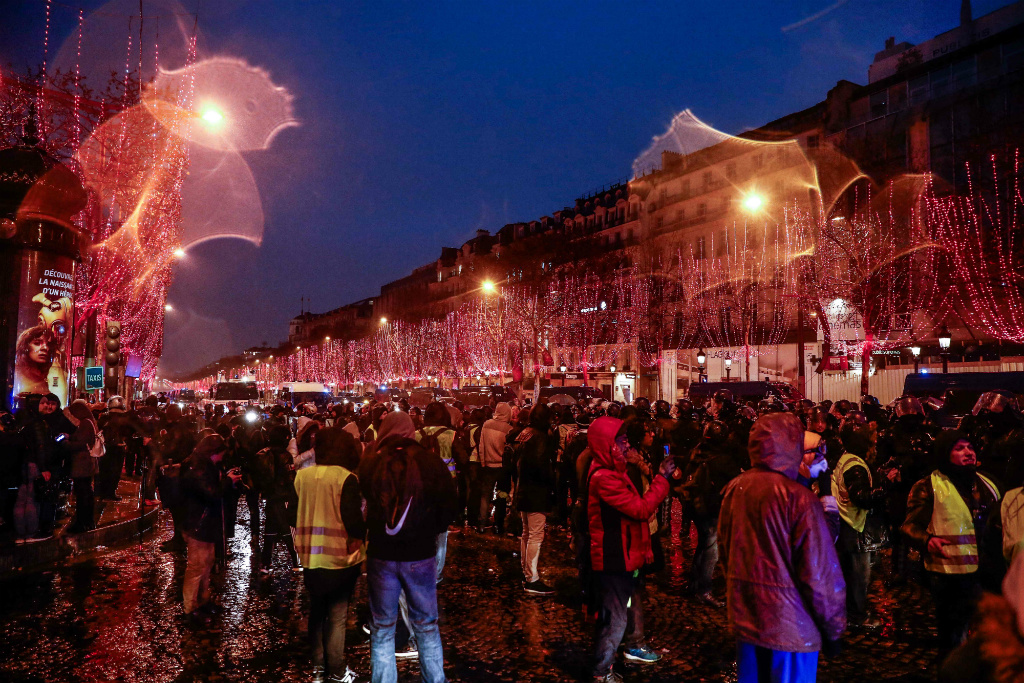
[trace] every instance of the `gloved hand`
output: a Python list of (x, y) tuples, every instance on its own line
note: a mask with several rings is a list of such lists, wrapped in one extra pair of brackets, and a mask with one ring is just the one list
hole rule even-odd
[(841, 654), (842, 648), (842, 644), (840, 639), (832, 640), (825, 639), (822, 644), (822, 653), (826, 659), (833, 659)]
[(676, 470), (676, 465), (674, 459), (670, 457), (663, 459), (658, 471), (668, 480), (671, 480), (672, 475)]

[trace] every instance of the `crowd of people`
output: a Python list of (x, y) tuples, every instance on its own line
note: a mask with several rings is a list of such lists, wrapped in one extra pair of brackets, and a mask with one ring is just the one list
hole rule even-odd
[[(1012, 393), (988, 392), (954, 430), (940, 425), (949, 420), (908, 395), (885, 408), (868, 396), (861, 402), (742, 402), (721, 390), (705, 405), (637, 399), (630, 405), (598, 400), (579, 405), (498, 403), (467, 409), (458, 402), (336, 404), (329, 409), (240, 406), (179, 407), (151, 397), (130, 411), (119, 396), (98, 407), (77, 399), (63, 411), (55, 395), (34, 397), (17, 415), (0, 415), (0, 436), (5, 454), (2, 518), (21, 543), (50, 536), (64, 499), (76, 502), (70, 532), (88, 531), (94, 524), (93, 495), (111, 500), (122, 477), (138, 477), (144, 504), (168, 508), (175, 533), (160, 549), (188, 554), (182, 590), (185, 616), (201, 629), (214, 608), (209, 576), (228, 558), (241, 500), (248, 507), (251, 543), (262, 573), (274, 572), (276, 547), (302, 576), (310, 596), (309, 631), (314, 681), (355, 681), (345, 659), (345, 626), (356, 583), (365, 574), (368, 598), (372, 681), (397, 681), (396, 659), (418, 658), (424, 682), (445, 681), (442, 640), (438, 624), (437, 587), (443, 580), (450, 532), (519, 536), (523, 599), (539, 599), (557, 592), (544, 581), (546, 529), (555, 526), (570, 535), (581, 597), (594, 626), (592, 680), (615, 683), (617, 656), (642, 666), (661, 659), (644, 641), (644, 581), (663, 569), (675, 503), (681, 511), (678, 532), (693, 548), (688, 590), (692, 599), (726, 611), (734, 633), (739, 681), (815, 681), (819, 655), (838, 655), (844, 634), (880, 628), (868, 593), (882, 548), (891, 548), (888, 582), (896, 584), (918, 576), (933, 596), (944, 681), (1011, 680), (1024, 669), (1004, 640), (1009, 632), (1023, 646), (1024, 534), (1024, 421)], [(399, 621), (410, 635), (406, 647), (395, 650)]]

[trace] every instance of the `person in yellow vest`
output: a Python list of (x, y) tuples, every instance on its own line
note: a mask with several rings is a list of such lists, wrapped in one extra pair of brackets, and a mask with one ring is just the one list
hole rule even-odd
[(980, 593), (979, 564), (992, 561), (987, 555), (993, 551), (978, 544), (983, 535), (985, 522), (1000, 503), (1000, 494), (991, 479), (979, 473), (976, 452), (967, 434), (958, 430), (943, 430), (935, 440), (934, 454), (939, 466), (927, 476), (915, 483), (909, 495), (907, 516), (901, 531), (922, 554), (928, 582), (935, 604), (941, 648), (947, 652), (964, 641), (973, 610)]
[(875, 431), (869, 426), (851, 426), (842, 429), (840, 436), (844, 451), (831, 473), (831, 492), (837, 504), (841, 521), (837, 543), (837, 550), (847, 587), (847, 614), (849, 627), (878, 628), (880, 621), (869, 613), (867, 592), (870, 585), (871, 563), (871, 551), (865, 548), (864, 535), (868, 514), (872, 506), (872, 475), (867, 460), (875, 447)]
[(297, 471), (294, 484), (299, 499), (294, 536), (296, 549), (304, 569), (304, 581), (310, 596), (308, 630), (311, 643), (314, 683), (350, 681), (355, 677), (345, 663), (344, 645), (348, 605), (366, 555), (366, 526), (362, 514), (360, 484), (354, 471), (358, 469), (359, 460), (358, 443), (343, 427), (331, 427), (318, 431), (315, 447), (315, 465)]

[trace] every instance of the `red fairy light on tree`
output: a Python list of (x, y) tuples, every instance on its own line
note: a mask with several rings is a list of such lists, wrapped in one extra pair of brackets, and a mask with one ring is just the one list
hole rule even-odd
[(860, 356), (862, 368), (861, 392), (866, 395), (873, 351), (903, 346), (930, 330), (943, 317), (948, 297), (939, 277), (943, 247), (931, 238), (923, 209), (928, 204), (929, 182), (925, 176), (902, 176), (874, 197), (867, 183), (858, 183), (851, 191), (849, 201), (826, 214), (815, 224), (813, 281), (808, 283), (815, 291), (830, 325), (833, 339), (847, 344), (848, 349)]
[(952, 308), (966, 324), (996, 338), (1018, 342), (1024, 341), (1024, 294), (1022, 272), (1024, 265), (1024, 239), (1019, 232), (1024, 203), (1021, 184), (1022, 174), (1019, 149), (1009, 162), (1003, 162), (1004, 170), (1000, 172), (1000, 161), (993, 154), (989, 168), (982, 170), (968, 168), (969, 192), (968, 197), (954, 196), (932, 200), (929, 204), (930, 227), (950, 255), (952, 274), (956, 284)]

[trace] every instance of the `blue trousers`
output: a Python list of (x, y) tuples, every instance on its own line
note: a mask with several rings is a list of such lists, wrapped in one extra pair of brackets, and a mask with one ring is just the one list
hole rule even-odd
[(435, 557), (413, 562), (397, 562), (369, 558), (366, 563), (371, 623), (371, 675), (373, 683), (398, 683), (395, 655), (395, 629), (399, 614), (399, 596), (404, 592), (407, 597), (411, 623), (418, 647), (421, 676), (424, 683), (445, 683), (442, 643), (438, 626), (438, 612), (436, 596), (436, 581), (437, 569)]
[(778, 651), (742, 642), (737, 642), (737, 661), (738, 683), (815, 683), (818, 657), (819, 652), (801, 653)]

